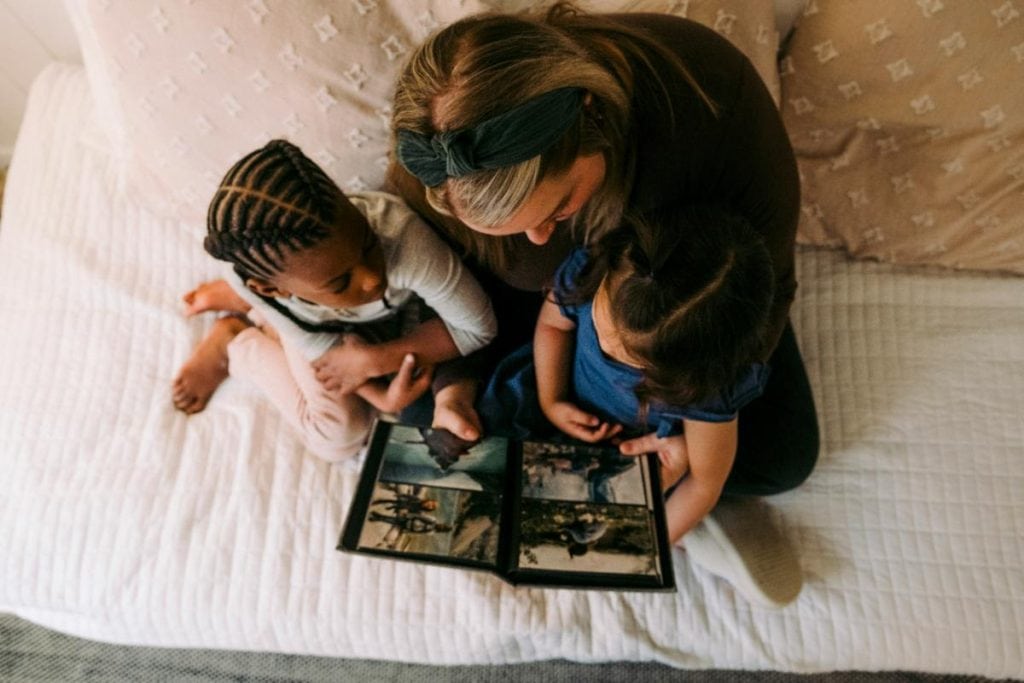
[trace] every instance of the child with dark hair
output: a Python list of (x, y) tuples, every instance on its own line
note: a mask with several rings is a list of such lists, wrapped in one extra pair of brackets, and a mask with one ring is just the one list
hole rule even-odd
[(637, 431), (657, 431), (660, 436), (683, 433), (685, 420), (729, 424), (740, 407), (761, 393), (768, 369), (755, 361), (772, 301), (772, 266), (763, 244), (740, 216), (711, 207), (690, 206), (659, 217), (659, 224), (673, 224), (674, 230), (651, 230), (641, 221), (612, 232), (590, 250), (576, 249), (556, 273), (554, 287), (543, 307), (534, 340), (539, 402), (546, 417), (562, 432), (591, 443), (609, 438), (625, 426)]
[[(536, 393), (542, 415), (561, 432), (588, 443), (653, 431), (661, 438), (684, 433), (686, 445), (683, 458), (668, 450), (660, 452), (663, 485), (672, 486), (665, 504), (670, 540), (682, 540), (696, 561), (699, 554), (715, 567), (711, 570), (733, 580), (749, 596), (771, 604), (785, 604), (800, 590), (799, 574), (784, 556), (780, 584), (758, 567), (723, 567), (737, 557), (723, 557), (736, 548), (713, 552), (703, 522), (716, 523), (708, 516), (725, 491), (737, 454), (739, 409), (762, 394), (770, 368), (756, 361), (769, 320), (773, 296), (771, 259), (762, 241), (740, 215), (711, 206), (685, 206), (630, 223), (602, 237), (590, 250), (576, 249), (556, 272), (554, 286), (541, 308), (533, 344), (534, 376), (524, 370), (522, 350), (503, 362), (485, 395), (482, 412), (487, 418), (498, 412), (515, 413), (520, 422), (510, 427), (521, 431), (532, 418), (530, 406), (508, 410), (509, 383), (536, 381)], [(783, 539), (770, 552), (786, 553)], [(518, 395), (531, 395), (530, 387), (523, 386)], [(648, 224), (672, 227), (653, 231)]]
[(205, 248), (212, 256), (233, 265), (225, 279), (206, 283), (186, 295), (187, 315), (212, 310), (226, 311), (179, 372), (173, 384), (174, 406), (189, 414), (202, 411), (213, 392), (228, 375), (245, 376), (255, 383), (303, 436), (308, 447), (325, 460), (338, 460), (357, 453), (365, 438), (374, 410), (398, 412), (428, 389), (432, 365), (483, 348), (497, 332), (489, 301), (455, 254), (397, 197), (376, 191), (347, 195), (311, 160), (286, 140), (275, 140), (239, 160), (225, 175), (209, 207)]

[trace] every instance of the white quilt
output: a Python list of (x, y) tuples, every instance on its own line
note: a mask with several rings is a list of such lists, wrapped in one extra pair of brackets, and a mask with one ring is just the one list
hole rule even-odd
[(81, 67), (54, 66), (37, 81), (13, 159), (0, 236), (0, 609), (56, 629), (100, 640), (152, 645), (247, 649), (440, 663), (489, 663), (561, 658), (585, 661), (656, 660), (676, 666), (806, 671), (895, 669), (1021, 677), (1024, 665), (1024, 279), (849, 262), (832, 251), (803, 251), (798, 255), (800, 290), (792, 313), (818, 402), (824, 444), (819, 467), (802, 489), (770, 500), (798, 547), (808, 582), (797, 603), (778, 611), (753, 607), (677, 552), (677, 595), (512, 588), (489, 575), (344, 555), (333, 550), (357, 474), (354, 467), (329, 466), (308, 455), (266, 402), (240, 381), (228, 380), (203, 414), (187, 418), (171, 407), (168, 385), (210, 321), (187, 321), (180, 315), (179, 295), (217, 269), (198, 244), (201, 230), (158, 221), (118, 194), (108, 157), (87, 141), (89, 96)]

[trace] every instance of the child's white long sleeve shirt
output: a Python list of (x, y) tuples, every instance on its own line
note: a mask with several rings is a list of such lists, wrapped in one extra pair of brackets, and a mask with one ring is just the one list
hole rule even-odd
[[(366, 217), (371, 229), (378, 235), (385, 256), (387, 284), (385, 301), (379, 301), (352, 308), (337, 309), (310, 303), (294, 297), (274, 299), (296, 317), (311, 324), (333, 321), (360, 323), (382, 320), (394, 314), (415, 294), (436, 312), (447, 328), (460, 354), (466, 355), (486, 345), (496, 336), (497, 323), (488, 298), (476, 280), (453, 251), (436, 235), (432, 229), (397, 196), (381, 192), (363, 192), (346, 195), (352, 204)], [(311, 332), (304, 330), (246, 286), (239, 276), (229, 267), (225, 277), (232, 287), (268, 321), (283, 339), (295, 345), (312, 362), (338, 342), (339, 334), (331, 332)]]

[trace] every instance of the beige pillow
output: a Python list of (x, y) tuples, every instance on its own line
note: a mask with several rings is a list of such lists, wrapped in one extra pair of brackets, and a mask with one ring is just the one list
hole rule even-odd
[(988, 0), (982, 3), (947, 0), (829, 2), (812, 0), (797, 26), (785, 58), (780, 63), (784, 117), (798, 157), (803, 184), (803, 211), (798, 238), (805, 243), (845, 246), (852, 254), (896, 262), (940, 264), (960, 268), (1024, 271), (1024, 4), (1010, 0)]
[(383, 180), (388, 149), (390, 108), (394, 79), (411, 49), (437, 27), (485, 8), (475, 0), (305, 0), (301, 2), (273, 2), (269, 0), (205, 0), (201, 2), (146, 3), (135, 0), (68, 0), (80, 41), (98, 113), (113, 152), (122, 160), (125, 189), (152, 211), (180, 218), (197, 234), (205, 233), (205, 208), (223, 174), (239, 157), (278, 136), (294, 141), (347, 191), (377, 187)]
[[(597, 13), (634, 12), (664, 13), (686, 18), (712, 28), (729, 40), (749, 58), (764, 81), (776, 102), (779, 101), (780, 87), (776, 60), (779, 41), (775, 17), (773, 0), (577, 0), (576, 5), (587, 11)], [(495, 9), (507, 11), (535, 10), (550, 7), (554, 0), (481, 0), (485, 4)]]

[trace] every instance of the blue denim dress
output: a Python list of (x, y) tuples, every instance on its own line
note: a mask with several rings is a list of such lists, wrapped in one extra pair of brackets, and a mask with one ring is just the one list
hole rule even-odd
[[(610, 358), (601, 350), (592, 315), (592, 302), (560, 306), (561, 312), (577, 326), (572, 373), (573, 401), (582, 409), (614, 423), (622, 424), (630, 435), (655, 431), (662, 437), (681, 433), (683, 418), (711, 422), (726, 422), (734, 419), (741, 408), (762, 394), (770, 372), (769, 365), (753, 363), (732, 386), (724, 388), (705, 401), (685, 406), (651, 403), (645, 421), (640, 421), (640, 406), (634, 390), (643, 377), (639, 370)], [(538, 403), (532, 344), (527, 344), (513, 352), (500, 363), (482, 395), (478, 408), (485, 425), (491, 431), (518, 438), (546, 436), (555, 431), (543, 415)], [(576, 276), (588, 261), (585, 249), (579, 248), (572, 252), (556, 273), (554, 291), (557, 299), (570, 291)]]

